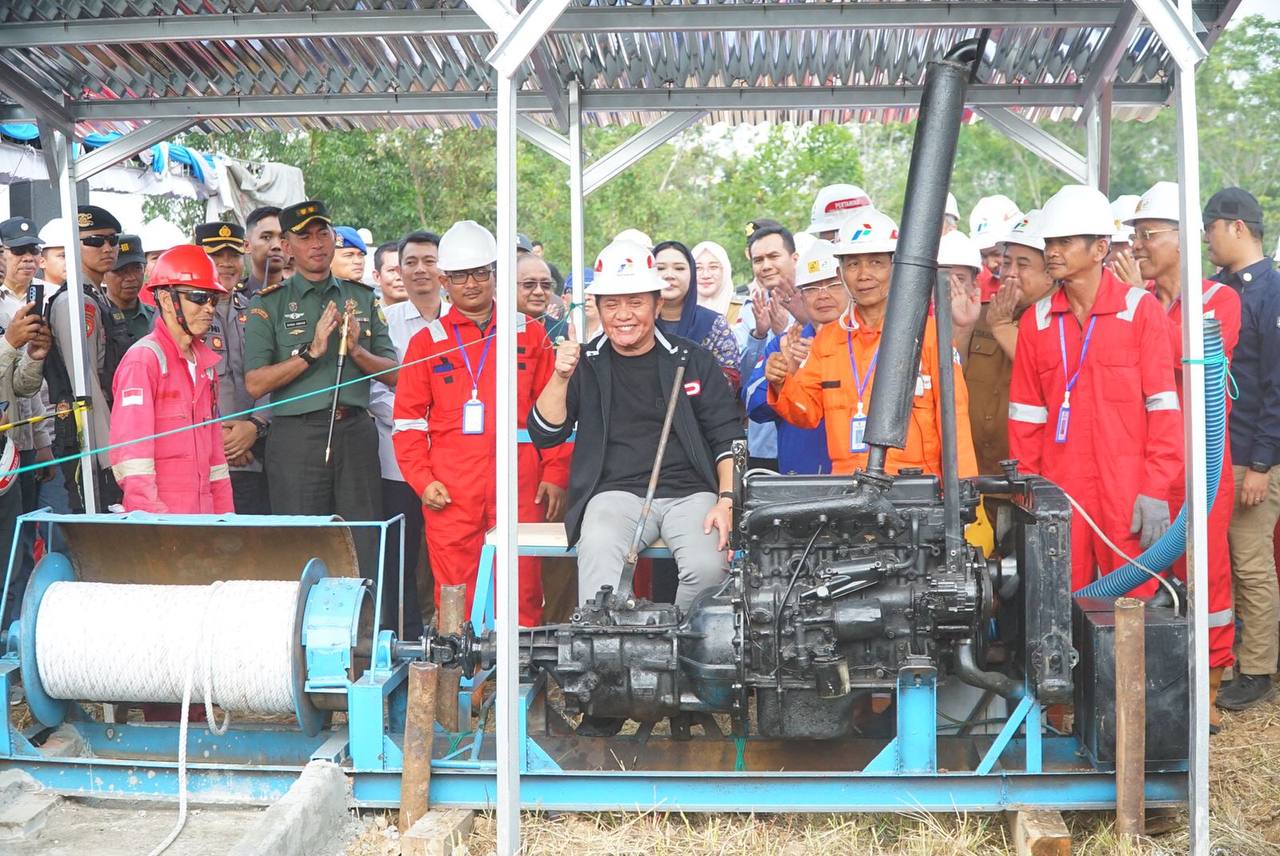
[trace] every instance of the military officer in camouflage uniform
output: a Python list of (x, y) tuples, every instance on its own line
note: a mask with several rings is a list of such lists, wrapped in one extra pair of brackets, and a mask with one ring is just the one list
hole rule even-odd
[[(247, 322), (250, 297), (240, 288), (246, 244), (244, 228), (235, 223), (212, 222), (198, 225), (194, 232), (195, 242), (213, 258), (220, 282), (231, 296), (218, 302), (212, 324), (204, 342), (222, 358), (218, 365), (218, 411), (225, 416), (242, 413), (258, 404), (265, 404), (270, 398), (257, 402), (248, 394), (245, 384), (244, 331)], [(234, 506), (237, 514), (270, 514), (270, 506), (264, 465), (266, 436), (270, 423), (270, 409), (265, 409), (234, 419), (223, 419), (222, 426), (224, 449), (230, 469)]]
[[(330, 462), (324, 461), (333, 386), (337, 380), (337, 356), (344, 317), (350, 318), (345, 331), (349, 349), (341, 380), (348, 381), (396, 368), (396, 353), (372, 288), (362, 284), (332, 277), (330, 269), (336, 247), (331, 221), (323, 201), (307, 201), (283, 209), (279, 217), (297, 272), (276, 285), (264, 288), (250, 301), (245, 332), (245, 377), (248, 394), (255, 399), (270, 394), (275, 405), (267, 447), (266, 469), (272, 510), (278, 514), (340, 515), (347, 520), (381, 520), (381, 491), (377, 432), (369, 411), (369, 380), (340, 387)], [(370, 575), (376, 567), (376, 539), (357, 539), (363, 573)], [(395, 371), (378, 376), (384, 383), (395, 384)]]

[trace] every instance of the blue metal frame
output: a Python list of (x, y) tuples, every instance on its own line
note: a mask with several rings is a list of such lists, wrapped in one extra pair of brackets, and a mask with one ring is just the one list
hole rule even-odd
[[(814, 772), (750, 769), (766, 740), (730, 738), (738, 759), (738, 770), (618, 769), (617, 758), (592, 759), (593, 769), (573, 769), (555, 742), (568, 739), (540, 733), (545, 676), (520, 690), (521, 800), (527, 807), (551, 810), (663, 810), (808, 812), (813, 811), (996, 811), (1010, 808), (1103, 809), (1115, 807), (1115, 775), (1083, 766), (1077, 739), (1043, 734), (1040, 703), (1031, 696), (1023, 697), (995, 737), (962, 737), (938, 734), (935, 669), (923, 663), (903, 669), (897, 681), (897, 736), (882, 747), (864, 739), (850, 741), (850, 757), (873, 758), (860, 769)], [(351, 779), (355, 805), (388, 808), (399, 804), (408, 663), (394, 659), (390, 630), (377, 633), (368, 670), (355, 681), (348, 680), (351, 619), (370, 592), (359, 580), (327, 578), (309, 566), (305, 629), (308, 691), (346, 695), (347, 723), (326, 724), (313, 734), (294, 726), (237, 723), (221, 738), (196, 727), (189, 734), (188, 785), (193, 801), (263, 804), (280, 799), (312, 757), (341, 763)], [(0, 769), (19, 767), (56, 792), (102, 798), (175, 798), (177, 793), (177, 726), (173, 724), (111, 724), (92, 721), (77, 704), (67, 704), (65, 728), (74, 729), (87, 748), (82, 757), (47, 757), (38, 748), (50, 730), (38, 724), (21, 733), (7, 716), (0, 723)], [(473, 730), (449, 735), (438, 728), (430, 797), (432, 805), (491, 809), (496, 801), (496, 767), (485, 729), (494, 699), (489, 693)], [(1148, 770), (1145, 799), (1153, 806), (1185, 803), (1185, 764)], [(493, 625), (493, 548), (483, 548), (470, 620), (480, 632)], [(487, 671), (464, 683), (458, 696), (463, 722), (470, 727), (472, 694), (491, 678)], [(250, 525), (362, 525), (305, 518), (236, 518)], [(58, 516), (39, 512), (23, 518), (20, 524), (47, 527), (47, 540), (56, 549)], [(0, 659), (0, 692), (6, 693), (21, 664), (12, 653)], [(645, 742), (636, 737), (615, 739), (619, 758), (644, 753)], [(980, 758), (970, 770), (939, 769), (942, 758)], [(374, 601), (377, 614), (384, 580), (385, 551), (380, 551)], [(172, 518), (164, 523), (207, 526), (210, 518)], [(389, 524), (378, 525), (384, 548)], [(103, 522), (128, 523), (126, 519), (107, 517)]]

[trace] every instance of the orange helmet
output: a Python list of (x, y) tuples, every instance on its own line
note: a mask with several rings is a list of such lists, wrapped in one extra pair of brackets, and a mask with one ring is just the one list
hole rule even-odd
[(153, 289), (165, 287), (182, 287), (210, 291), (223, 295), (229, 294), (219, 281), (213, 261), (202, 247), (191, 244), (183, 244), (169, 249), (158, 258), (149, 278), (143, 287), (140, 298), (146, 304), (155, 306)]

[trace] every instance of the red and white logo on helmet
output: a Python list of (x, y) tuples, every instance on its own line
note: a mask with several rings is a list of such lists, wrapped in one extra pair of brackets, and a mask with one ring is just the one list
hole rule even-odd
[(6, 439), (3, 443), (3, 448), (0, 452), (0, 495), (4, 495), (12, 488), (18, 477), (18, 464), (16, 452), (16, 444)]

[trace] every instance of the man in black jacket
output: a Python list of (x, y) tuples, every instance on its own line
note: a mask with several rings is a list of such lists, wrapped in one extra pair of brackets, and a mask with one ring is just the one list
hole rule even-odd
[(640, 513), (677, 367), (683, 362), (686, 368), (650, 516), (645, 525), (642, 546), (661, 537), (673, 552), (680, 572), (676, 605), (686, 610), (700, 592), (723, 581), (732, 513), (732, 443), (745, 437), (735, 398), (711, 353), (683, 339), (663, 336), (655, 327), (664, 283), (656, 275), (653, 257), (646, 247), (617, 240), (600, 253), (588, 293), (594, 295), (604, 332), (585, 345), (565, 340), (558, 345), (555, 372), (534, 405), (527, 423), (531, 441), (541, 449), (562, 443), (577, 426), (566, 521), (569, 543), (578, 543), (580, 604), (592, 599), (603, 585), (617, 586)]

